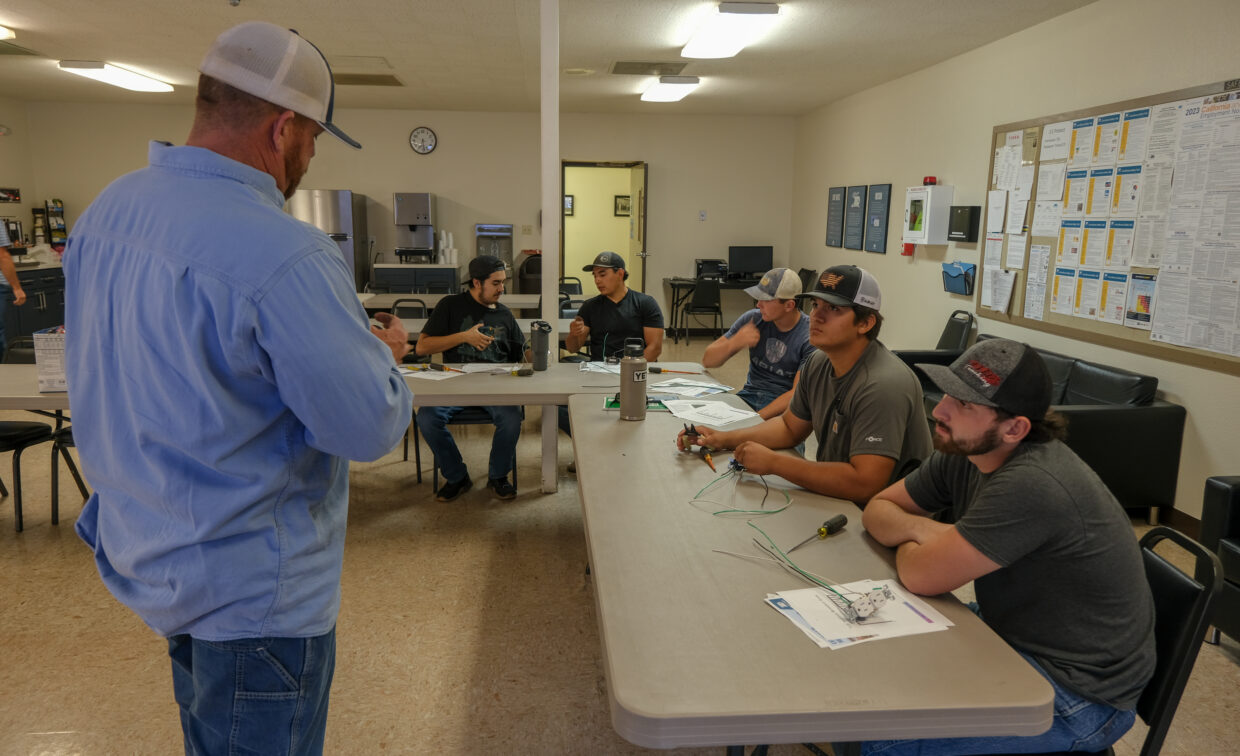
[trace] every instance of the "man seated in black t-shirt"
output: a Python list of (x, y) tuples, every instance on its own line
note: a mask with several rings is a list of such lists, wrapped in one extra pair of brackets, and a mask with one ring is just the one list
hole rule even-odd
[[(519, 362), (528, 358), (528, 348), (523, 334), (509, 308), (499, 303), (507, 279), (504, 262), (493, 256), (478, 256), (469, 263), (470, 287), (468, 291), (444, 297), (433, 310), (417, 341), (416, 353), (423, 356), (442, 353), (446, 363)], [(437, 501), (451, 501), (472, 487), (472, 482), (456, 443), (446, 426), (463, 407), (422, 407), (417, 412), (418, 428), (432, 451), (446, 481), (437, 493)], [(496, 427), (492, 442), (487, 485), (499, 499), (513, 499), (517, 492), (507, 478), (514, 456), (522, 419), (520, 406), (484, 406)]]
[[(623, 258), (615, 252), (605, 251), (598, 254), (591, 264), (582, 268), (583, 272), (592, 272), (599, 295), (583, 303), (571, 324), (565, 347), (573, 354), (588, 343), (590, 361), (599, 361), (622, 356), (624, 343), (627, 338), (640, 338), (645, 342), (644, 355), (648, 362), (655, 362), (661, 353), (664, 329), (663, 315), (656, 300), (645, 293), (628, 288), (626, 283), (628, 275)], [(571, 436), (567, 408), (559, 407), (559, 428)]]

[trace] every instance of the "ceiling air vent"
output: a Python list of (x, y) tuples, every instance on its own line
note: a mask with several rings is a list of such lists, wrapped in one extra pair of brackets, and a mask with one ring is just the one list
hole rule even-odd
[(333, 80), (338, 85), (376, 86), (395, 87), (403, 87), (403, 83), (394, 76), (389, 74), (367, 74), (333, 73)]
[(679, 75), (688, 63), (687, 61), (664, 62), (618, 61), (612, 67), (610, 73), (621, 75), (661, 76), (670, 75)]
[(38, 55), (38, 53), (8, 42), (0, 42), (0, 55)]

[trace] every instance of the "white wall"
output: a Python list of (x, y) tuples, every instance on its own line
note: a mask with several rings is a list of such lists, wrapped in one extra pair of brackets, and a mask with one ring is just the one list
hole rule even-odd
[(21, 221), (25, 234), (33, 239), (31, 208), (42, 207), (45, 197), (39, 194), (34, 180), (33, 165), (30, 158), (30, 130), (28, 125), (27, 108), (25, 102), (0, 97), (0, 123), (12, 129), (9, 136), (0, 136), (0, 186), (19, 189), (22, 196), (22, 203), (0, 203), (0, 216), (15, 218)]
[[(661, 278), (691, 274), (694, 257), (723, 257), (729, 244), (774, 244), (777, 265), (789, 256), (794, 121), (787, 117), (603, 116), (564, 114), (561, 127), (562, 156), (569, 161), (646, 161), (649, 165), (647, 289), (666, 307)], [(317, 153), (302, 188), (351, 189), (370, 197), (369, 231), (389, 263), (394, 239), (391, 199), (393, 192), (435, 192), (439, 226), (452, 232), (462, 254), (472, 254), (474, 223), (514, 223), (514, 250), (540, 248), (539, 209), (539, 127), (538, 114), (429, 111), (345, 110), (336, 119), (365, 149), (354, 151), (328, 136), (319, 137)], [(30, 150), (36, 194), (63, 198), (69, 226), (101, 189), (117, 176), (145, 165), (148, 140), (157, 139), (183, 144), (193, 116), (190, 107), (28, 102)], [(419, 124), (433, 127), (439, 139), (436, 151), (425, 157), (408, 148), (408, 133)], [(707, 221), (698, 221), (698, 210), (707, 210)]]
[[(815, 251), (794, 261), (821, 269), (824, 262), (854, 262), (875, 272), (884, 290), (884, 341), (894, 347), (932, 345), (951, 309), (972, 308), (970, 299), (941, 292), (939, 265), (945, 258), (978, 262), (978, 245), (918, 248), (915, 258), (898, 256), (902, 207), (893, 207), (886, 256), (824, 247), (826, 193), (828, 186), (892, 182), (897, 197), (927, 174), (956, 187), (955, 204), (984, 205), (992, 128), (999, 125), (1240, 76), (1240, 49), (1233, 36), (1240, 23), (1240, 3), (1230, 0), (1102, 0), (1096, 3), (902, 79), (866, 91), (797, 120), (793, 248)], [(1164, 398), (1185, 405), (1188, 413), (1176, 503), (1177, 510), (1199, 518), (1205, 477), (1240, 472), (1240, 378), (1080, 342), (983, 319), (980, 330), (1159, 377)]]

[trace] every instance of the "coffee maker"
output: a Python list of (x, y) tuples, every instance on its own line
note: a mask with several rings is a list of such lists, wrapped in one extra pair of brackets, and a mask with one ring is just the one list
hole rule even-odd
[(394, 219), (396, 227), (395, 254), (402, 263), (436, 263), (435, 208), (435, 195), (428, 193), (393, 193)]

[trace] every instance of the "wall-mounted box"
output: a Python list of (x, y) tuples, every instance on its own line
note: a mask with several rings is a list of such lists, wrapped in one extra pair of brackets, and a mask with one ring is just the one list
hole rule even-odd
[(906, 244), (931, 245), (944, 245), (948, 242), (949, 211), (954, 195), (954, 187), (939, 185), (924, 185), (907, 188), (906, 195), (904, 225), (902, 232), (902, 242)]
[(948, 239), (952, 241), (977, 242), (980, 220), (980, 206), (951, 206), (949, 216)]

